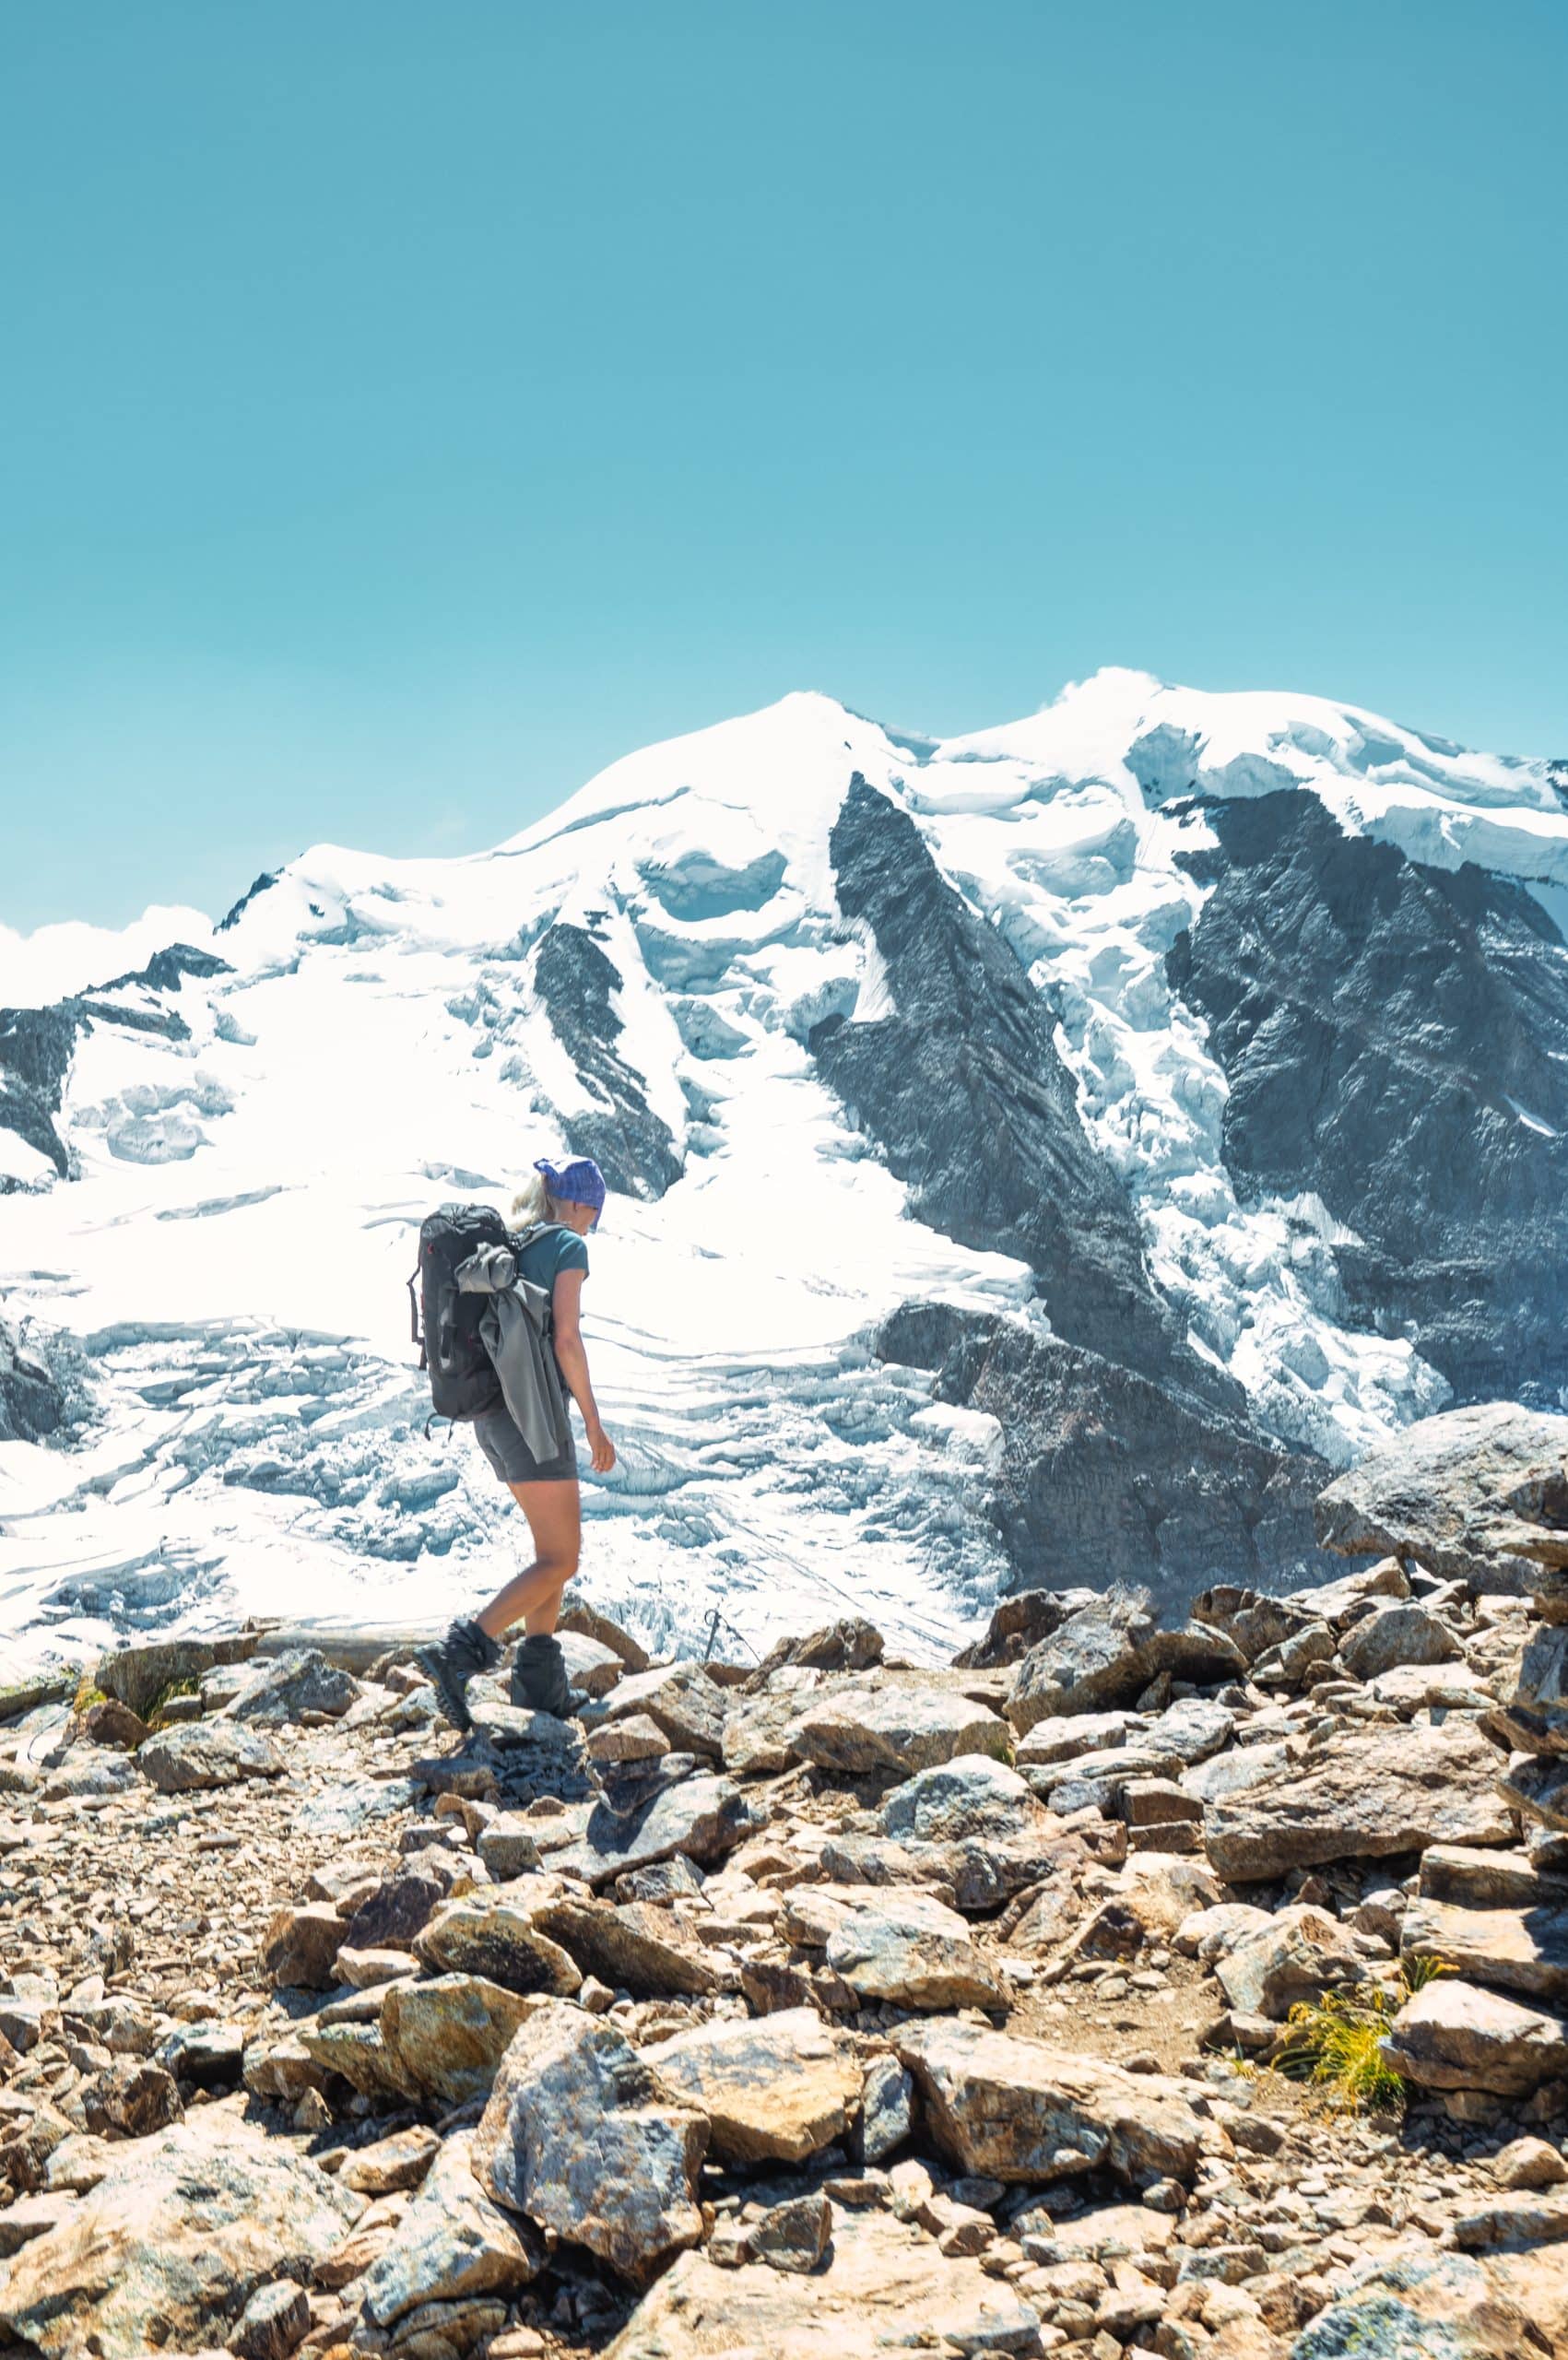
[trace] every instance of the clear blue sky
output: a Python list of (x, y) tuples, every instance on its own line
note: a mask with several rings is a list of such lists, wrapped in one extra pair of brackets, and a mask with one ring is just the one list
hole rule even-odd
[(1317, 0), (1307, 8), (1204, 0), (81, 0), (6, 10), (0, 58), (0, 922), (128, 918), (152, 898), (220, 908), (261, 868), (323, 837), (400, 852), (475, 849), (524, 824), (619, 751), (810, 685), (893, 723), (949, 732), (1016, 716), (1103, 662), (1210, 686), (1299, 686), (1506, 750), (1568, 754), (1568, 179), (1562, 151), (1568, 23), (1561, 0)]

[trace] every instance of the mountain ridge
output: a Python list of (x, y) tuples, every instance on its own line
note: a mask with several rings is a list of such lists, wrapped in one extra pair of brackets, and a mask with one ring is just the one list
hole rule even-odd
[[(490, 854), (407, 861), (319, 845), (261, 878), (206, 936), (122, 962), (118, 981), (0, 1016), (0, 1273), (29, 1343), (75, 1337), (93, 1360), (95, 1410), (67, 1450), (0, 1441), (0, 1588), (35, 1632), (230, 1613), (267, 1587), (489, 1586), (502, 1516), (455, 1451), (431, 1460), (397, 1322), (409, 1226), (442, 1190), (493, 1195), (552, 1143), (598, 1155), (617, 1189), (587, 1303), (597, 1370), (627, 1445), (621, 1479), (585, 1488), (590, 1552), (608, 1606), (671, 1639), (722, 1604), (758, 1642), (869, 1584), (883, 1624), (916, 1648), (958, 1635), (1008, 1581), (1150, 1575), (1173, 1611), (1209, 1577), (1312, 1578), (1311, 1490), (1373, 1439), (1500, 1373), (1527, 1308), (1534, 1398), (1562, 1388), (1560, 1070), (1568, 1070), (1568, 796), (1550, 763), (1477, 754), (1318, 698), (1210, 695), (1109, 671), (1020, 723), (948, 741), (893, 734), (815, 691), (624, 758)], [(924, 1366), (878, 1351), (901, 1304), (947, 1304), (966, 1338)], [(1488, 1109), (1485, 1125), (1432, 1121), (1412, 1080), (1421, 1058)], [(1494, 1284), (1475, 1281), (1484, 1206), (1506, 1190)], [(1370, 1059), (1363, 1043), (1392, 974), (1409, 1009)], [(1450, 929), (1443, 988), (1421, 997), (1435, 911)], [(1279, 1117), (1309, 1067), (1324, 1125)], [(1377, 878), (1393, 931), (1348, 926)], [(1424, 1262), (1410, 1243), (1439, 1201), (1447, 1209)], [(1276, 943), (1267, 974), (1247, 947), (1255, 919)]]

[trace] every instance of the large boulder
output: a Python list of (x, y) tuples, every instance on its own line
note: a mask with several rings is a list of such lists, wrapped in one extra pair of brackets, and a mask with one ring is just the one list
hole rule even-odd
[(1156, 1629), (1145, 1594), (1111, 1593), (1073, 1614), (1049, 1636), (1032, 1648), (1020, 1664), (1007, 1702), (1007, 1715), (1015, 1730), (1022, 1735), (1043, 1719), (1131, 1704), (1149, 1681), (1143, 1650)]
[(924, 1889), (912, 1886), (823, 1885), (795, 1887), (786, 1898), (785, 1929), (805, 1947), (823, 1947), (826, 1965), (861, 1997), (922, 2010), (973, 2007), (1003, 2012), (1009, 2004), (1007, 1991), (974, 1942), (965, 1920)]
[(1296, 2001), (1315, 1997), (1326, 1989), (1360, 1984), (1370, 1979), (1372, 1968), (1351, 1932), (1324, 1910), (1310, 1905), (1297, 1905), (1276, 1913), (1225, 1952), (1216, 1962), (1215, 1972), (1231, 2009), (1283, 2021)]
[(1382, 2046), (1385, 2059), (1409, 2081), (1432, 2089), (1476, 2089), (1510, 2098), (1527, 2097), (1544, 2083), (1568, 2080), (1568, 2024), (1556, 2014), (1534, 2009), (1456, 1977), (1441, 1976), (1414, 1994), (1398, 2012)]
[(706, 2115), (679, 2102), (615, 2026), (564, 2001), (538, 2005), (506, 2051), (474, 2142), (474, 2169), (489, 2196), (562, 2238), (584, 2247), (633, 2282), (645, 2282), (675, 2253), (698, 2242), (703, 2224), (695, 2192), (709, 2133)]
[(949, 2020), (900, 2027), (891, 2044), (918, 2083), (927, 2125), (940, 2151), (966, 2171), (1012, 2183), (1046, 2182), (1094, 2168), (1133, 2180), (1148, 2176), (1190, 2179), (1199, 2154), (1203, 2127), (1181, 2084), (1160, 2075), (1135, 2074), (1089, 2057), (958, 2021)]
[(1400, 1949), (1407, 1957), (1443, 1961), (1475, 1982), (1557, 2002), (1568, 2002), (1568, 1908), (1562, 1906), (1518, 1908), (1475, 1909), (1419, 1897), (1409, 1905), (1402, 1922)]
[(530, 2224), (503, 2211), (480, 2188), (473, 2169), (473, 2133), (460, 2130), (447, 2139), (389, 2244), (363, 2275), (365, 2308), (373, 2323), (385, 2329), (425, 2302), (455, 2302), (481, 2295), (513, 2292), (536, 2277), (544, 2258), (543, 2241)]
[(151, 2350), (193, 2351), (210, 2346), (240, 2317), (256, 2288), (285, 2275), (308, 2283), (314, 2264), (331, 2251), (363, 2212), (366, 2200), (341, 2187), (288, 2143), (261, 2134), (228, 2105), (214, 2105), (149, 2137), (105, 2150), (101, 2177), (57, 2226), (21, 2248), (0, 2283), (0, 2325), (52, 2360), (139, 2360)]
[(1322, 1747), (1296, 1757), (1292, 1751), (1253, 1784), (1208, 1800), (1204, 1833), (1209, 1860), (1220, 1876), (1239, 1883), (1278, 1877), (1297, 1867), (1423, 1850), (1428, 1844), (1503, 1845), (1512, 1840), (1514, 1823), (1495, 1788), (1503, 1759), (1468, 1717), (1454, 1717), (1440, 1723), (1338, 1731)]
[(765, 1812), (725, 1776), (700, 1776), (688, 1778), (657, 1796), (644, 1808), (624, 1818), (602, 1803), (592, 1811), (583, 1837), (554, 1855), (554, 1866), (597, 1888), (626, 1873), (682, 1854), (702, 1867), (712, 1866), (765, 1823)]
[(145, 1720), (171, 1688), (186, 1689), (217, 1667), (238, 1664), (254, 1656), (258, 1643), (256, 1634), (249, 1633), (208, 1640), (183, 1639), (137, 1643), (100, 1658), (93, 1674), (95, 1685), (106, 1694), (121, 1700)]
[(1047, 1827), (1050, 1819), (1026, 1779), (1016, 1770), (987, 1754), (965, 1754), (922, 1772), (897, 1787), (882, 1807), (882, 1825), (889, 1837), (927, 1844), (946, 1844), (968, 1838), (1013, 1839), (1029, 1827)]
[(280, 1777), (288, 1767), (285, 1757), (274, 1742), (260, 1730), (230, 1722), (206, 1720), (171, 1727), (147, 1739), (136, 1758), (142, 1771), (159, 1792), (168, 1794), (219, 1788), (248, 1779)]
[(871, 1776), (902, 1778), (967, 1753), (1007, 1757), (1012, 1741), (1007, 1724), (984, 1705), (971, 1701), (959, 1691), (934, 1683), (888, 1679), (879, 1683), (843, 1687), (805, 1709), (794, 1723), (790, 1740), (801, 1758), (849, 1776)]
[(306, 1715), (341, 1717), (360, 1693), (359, 1684), (349, 1673), (332, 1665), (318, 1649), (292, 1648), (274, 1658), (258, 1659), (223, 1712), (227, 1718), (275, 1725), (300, 1722)]
[(643, 1715), (653, 1720), (677, 1751), (716, 1758), (721, 1755), (727, 1708), (726, 1693), (698, 1663), (681, 1662), (623, 1676), (604, 1702), (603, 1717), (609, 1722)]
[(784, 2274), (762, 2260), (722, 2269), (703, 2252), (684, 2252), (643, 2302), (605, 2354), (605, 2360), (890, 2360), (924, 2350), (980, 2354), (1039, 2352), (1039, 2313), (1006, 2283), (985, 2275), (977, 2260), (946, 2255), (925, 2230), (879, 2211), (853, 2212), (834, 2207), (830, 2247), (809, 2275)]
[(756, 2020), (726, 2020), (695, 2026), (643, 2051), (645, 2060), (677, 2096), (706, 2114), (711, 2123), (713, 2153), (725, 2163), (749, 2165), (771, 2161), (799, 2164), (843, 2133), (861, 2094), (863, 2072), (847, 2047), (838, 2041), (813, 2008), (780, 2011)]
[(1457, 1639), (1447, 1624), (1429, 1608), (1414, 1599), (1383, 1605), (1352, 1624), (1339, 1641), (1339, 1655), (1346, 1669), (1354, 1678), (1367, 1682), (1399, 1666), (1429, 1666), (1454, 1661), (1463, 1654)]
[(1314, 1516), (1321, 1544), (1348, 1554), (1391, 1552), (1414, 1558), (1446, 1577), (1462, 1579), (1481, 1590), (1529, 1591), (1542, 1561), (1520, 1551), (1550, 1540), (1540, 1528), (1555, 1525), (1562, 1552), (1554, 1562), (1568, 1565), (1568, 1418), (1507, 1402), (1491, 1402), (1448, 1410), (1405, 1427), (1369, 1450), (1319, 1495)]
[(641, 1901), (618, 1906), (595, 1896), (563, 1896), (541, 1905), (535, 1923), (583, 1974), (591, 1974), (611, 1988), (643, 1998), (677, 1994), (703, 1995), (716, 1989), (719, 1978), (712, 1959), (671, 1910)]
[(733, 1704), (723, 1731), (723, 1757), (726, 1770), (742, 1776), (778, 1775), (803, 1759), (794, 1742), (794, 1728), (801, 1713), (823, 1686), (823, 1674), (814, 1668), (784, 1665), (771, 1673), (765, 1684), (748, 1683), (756, 1691), (737, 1698)]

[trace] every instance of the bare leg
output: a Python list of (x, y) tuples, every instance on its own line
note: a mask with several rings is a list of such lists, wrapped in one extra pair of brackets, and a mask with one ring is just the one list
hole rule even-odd
[(528, 1634), (554, 1632), (564, 1587), (578, 1569), (581, 1535), (579, 1486), (573, 1480), (511, 1484), (512, 1491), (529, 1525), (535, 1554), (531, 1563), (475, 1618), (487, 1635), (498, 1641), (521, 1619)]

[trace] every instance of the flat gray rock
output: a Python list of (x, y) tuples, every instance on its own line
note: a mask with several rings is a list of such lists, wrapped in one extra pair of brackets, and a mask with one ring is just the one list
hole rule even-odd
[(280, 1777), (288, 1768), (286, 1758), (274, 1742), (260, 1730), (236, 1723), (207, 1720), (170, 1728), (149, 1738), (136, 1756), (141, 1770), (159, 1792), (168, 1794), (223, 1788), (248, 1778)]

